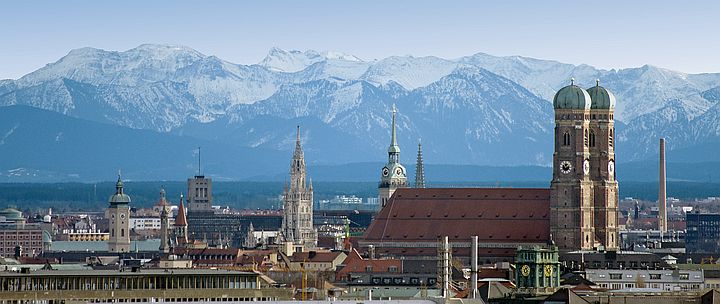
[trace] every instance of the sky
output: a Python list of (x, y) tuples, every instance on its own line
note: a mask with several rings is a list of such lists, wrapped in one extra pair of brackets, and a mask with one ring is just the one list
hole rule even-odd
[(271, 47), (302, 50), (337, 51), (355, 55), (365, 60), (379, 59), (393, 55), (434, 56), (451, 59), (480, 52), (501, 56), (517, 55), (576, 64), (586, 64), (605, 69), (635, 67), (648, 64), (689, 73), (720, 72), (720, 17), (720, 1), (471, 1), (377, 1), (373, 0), (357, 1), (168, 1), (164, 0), (146, 1), (23, 1), (17, 0), (0, 3), (0, 79), (15, 79), (57, 60), (73, 49), (87, 47), (124, 51), (145, 43), (183, 45), (234, 63), (249, 64), (260, 62)]

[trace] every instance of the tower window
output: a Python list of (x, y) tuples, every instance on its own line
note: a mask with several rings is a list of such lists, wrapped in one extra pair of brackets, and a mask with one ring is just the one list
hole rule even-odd
[(121, 237), (124, 237), (125, 236), (124, 229), (121, 229)]
[(584, 137), (584, 145), (587, 147), (589, 143), (588, 138), (588, 130), (585, 130)]
[(613, 129), (610, 129), (609, 132), (609, 136), (608, 140), (609, 146), (613, 147)]
[(590, 143), (590, 147), (595, 147), (595, 135), (594, 131), (591, 131), (590, 134), (590, 140), (589, 138)]
[(567, 131), (565, 131), (563, 135), (563, 146), (569, 146), (570, 144), (570, 133)]

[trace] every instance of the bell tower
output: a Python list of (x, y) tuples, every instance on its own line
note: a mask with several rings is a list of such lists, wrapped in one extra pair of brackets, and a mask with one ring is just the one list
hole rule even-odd
[(614, 95), (599, 84), (598, 79), (595, 86), (587, 89), (592, 101), (590, 112), (590, 126), (589, 145), (591, 157), (591, 170), (590, 177), (593, 182), (595, 234), (600, 243), (607, 250), (618, 250), (618, 239), (617, 216), (619, 195), (618, 190), (618, 183), (615, 176), (614, 129), (614, 110), (616, 102)]
[(593, 183), (590, 178), (590, 160), (591, 156), (589, 147), (591, 98), (585, 90), (575, 85), (572, 79), (571, 84), (559, 90), (555, 96), (553, 102), (555, 113), (555, 139), (553, 159), (553, 179), (551, 183), (552, 192), (550, 209), (551, 217), (551, 232), (560, 250), (565, 251), (593, 248), (596, 240), (594, 226)]
[(123, 191), (124, 186), (119, 173), (116, 185), (116, 193), (109, 198), (109, 206), (106, 212), (106, 217), (109, 222), (110, 236), (108, 242), (108, 248), (109, 252), (120, 253), (129, 251), (130, 247), (130, 238), (129, 223), (130, 211), (129, 204), (131, 201), (129, 196)]
[(400, 149), (396, 137), (396, 116), (397, 110), (393, 104), (392, 109), (391, 144), (388, 149), (388, 163), (382, 168), (381, 175), (381, 180), (379, 184), (378, 202), (384, 207), (392, 196), (396, 189), (407, 187), (407, 175), (405, 168), (399, 163)]

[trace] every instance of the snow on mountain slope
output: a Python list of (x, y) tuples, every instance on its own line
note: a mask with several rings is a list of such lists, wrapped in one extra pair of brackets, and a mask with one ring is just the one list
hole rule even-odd
[(322, 61), (329, 60), (356, 62), (362, 62), (362, 60), (355, 56), (337, 52), (326, 52), (322, 53), (312, 50), (308, 50), (303, 52), (295, 50), (285, 50), (275, 47), (273, 47), (266, 56), (259, 64), (260, 65), (267, 68), (272, 71), (292, 73), (301, 71), (314, 64)]
[[(493, 158), (504, 164), (526, 163), (547, 164), (552, 120), (550, 100), (558, 89), (568, 84), (572, 76), (581, 87), (594, 86), (596, 78), (618, 98), (616, 120), (625, 127), (622, 133), (618, 128), (618, 141), (624, 144), (626, 159), (640, 159), (652, 153), (652, 137), (673, 136), (674, 142), (689, 146), (716, 138), (702, 135), (704, 130), (716, 130), (713, 121), (719, 96), (720, 74), (686, 74), (650, 66), (608, 71), (585, 65), (575, 65), (518, 56), (498, 57), (480, 53), (454, 60), (431, 57), (394, 56), (376, 61), (364, 61), (354, 56), (331, 52), (271, 50), (261, 63), (253, 65), (236, 64), (183, 47), (159, 45), (143, 45), (121, 52), (85, 48), (71, 51), (67, 56), (17, 80), (0, 80), (0, 105), (27, 105), (89, 120), (163, 132), (181, 132), (221, 140), (233, 138), (243, 145), (284, 149), (280, 134), (272, 134), (274, 123), (291, 124), (290, 120), (304, 120), (336, 139), (346, 138), (354, 143), (360, 157), (383, 150), (387, 143), (388, 110), (394, 102), (402, 109), (398, 121), (405, 140), (411, 144), (420, 137), (430, 145), (428, 155), (452, 155), (452, 162), (481, 163)], [(245, 129), (263, 130), (263, 135)], [(242, 132), (243, 136), (234, 137), (233, 132)], [(516, 154), (506, 152), (521, 147)], [(367, 144), (372, 151), (361, 150)]]
[(384, 85), (391, 81), (395, 82), (410, 90), (428, 85), (451, 73), (458, 65), (457, 63), (436, 57), (414, 57), (410, 56), (404, 57), (392, 56), (379, 61), (373, 64), (361, 78), (369, 81), (373, 83)]

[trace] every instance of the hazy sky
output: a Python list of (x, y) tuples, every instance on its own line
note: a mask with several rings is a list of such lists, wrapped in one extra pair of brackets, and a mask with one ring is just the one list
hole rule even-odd
[(483, 52), (495, 55), (520, 55), (577, 64), (584, 63), (607, 69), (639, 66), (647, 63), (685, 72), (720, 72), (720, 1), (494, 1), (320, 1), (127, 1), (18, 1), (0, 3), (0, 78), (17, 78), (65, 55), (69, 50), (87, 46), (111, 50), (126, 50), (144, 43), (178, 44), (191, 47), (207, 55), (214, 55), (231, 62), (247, 64), (259, 62), (271, 47), (341, 51), (368, 60), (395, 55), (435, 56), (453, 58)]

